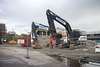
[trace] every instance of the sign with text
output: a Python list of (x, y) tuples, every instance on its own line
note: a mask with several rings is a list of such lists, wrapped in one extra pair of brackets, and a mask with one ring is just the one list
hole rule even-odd
[(25, 40), (23, 39), (18, 39), (17, 42), (19, 44), (24, 44), (25, 42)]

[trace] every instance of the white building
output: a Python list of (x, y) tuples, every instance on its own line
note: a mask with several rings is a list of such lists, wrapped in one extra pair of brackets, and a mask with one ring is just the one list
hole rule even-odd
[(56, 27), (56, 32), (58, 33), (67, 32), (65, 28), (62, 28)]

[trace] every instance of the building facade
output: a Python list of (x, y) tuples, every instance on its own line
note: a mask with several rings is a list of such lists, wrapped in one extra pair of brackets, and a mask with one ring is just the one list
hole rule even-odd
[(6, 27), (4, 23), (0, 23), (0, 36), (2, 41), (6, 40), (7, 38), (7, 31)]
[[(50, 34), (50, 33), (48, 29), (44, 29), (40, 28), (37, 30), (37, 34), (39, 35), (43, 35), (46, 36), (44, 35), (49, 36)], [(63, 28), (56, 27), (56, 32), (58, 33), (62, 33), (67, 31)]]
[(100, 31), (90, 31), (92, 32), (87, 32), (87, 39), (90, 40), (100, 40)]

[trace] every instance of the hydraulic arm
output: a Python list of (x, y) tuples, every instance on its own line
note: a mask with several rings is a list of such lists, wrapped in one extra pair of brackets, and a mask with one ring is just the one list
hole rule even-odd
[(39, 28), (44, 29), (48, 29), (48, 26), (41, 24), (38, 23), (37, 26), (33, 21), (32, 23), (32, 38), (35, 43), (38, 43), (37, 34), (37, 29)]
[(47, 17), (49, 25), (49, 30), (50, 28), (51, 34), (57, 33), (56, 32), (55, 26), (54, 23), (54, 19), (56, 21), (65, 27), (69, 34), (70, 34), (70, 33), (72, 30), (68, 22), (63, 19), (50, 10), (48, 9), (46, 12)]
[(48, 9), (46, 12), (47, 17), (49, 26), (49, 29), (52, 36), (54, 36), (56, 34), (55, 23), (54, 25), (54, 20), (58, 22), (59, 23), (64, 26), (68, 34), (67, 34), (70, 39), (69, 38), (70, 42), (74, 42), (77, 41), (80, 36), (80, 32), (78, 31), (72, 31), (71, 27), (67, 21), (63, 19), (59, 16), (55, 14), (55, 13)]
[(33, 41), (37, 43), (38, 42), (37, 39), (37, 33), (36, 30), (40, 27), (34, 24), (36, 23), (32, 22), (32, 37)]

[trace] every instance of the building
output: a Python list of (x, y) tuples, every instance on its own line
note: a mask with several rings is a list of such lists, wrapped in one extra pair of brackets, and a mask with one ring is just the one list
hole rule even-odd
[(56, 27), (56, 32), (59, 33), (67, 32), (65, 28)]
[(49, 29), (46, 29), (38, 28), (37, 33), (39, 35), (48, 36), (50, 34), (48, 30)]
[(90, 31), (92, 32), (87, 32), (87, 39), (90, 40), (100, 40), (100, 31)]
[(6, 27), (4, 23), (0, 23), (0, 36), (2, 41), (6, 40), (7, 38), (7, 31)]
[[(45, 28), (38, 28), (37, 34), (39, 35), (43, 35), (46, 36), (44, 35), (49, 36), (50, 34), (50, 33), (48, 29), (48, 28), (43, 29)], [(56, 31), (57, 33), (61, 33), (66, 32), (66, 29), (62, 28), (56, 27)]]

